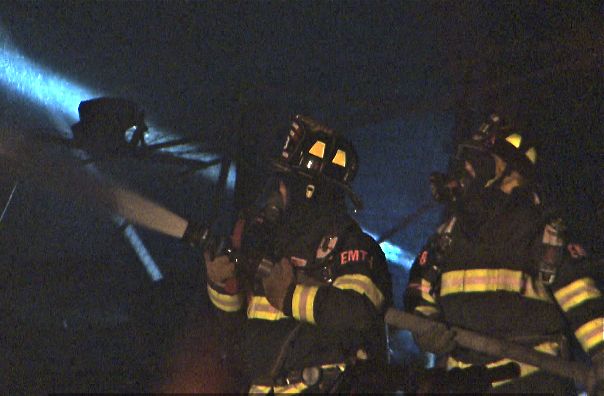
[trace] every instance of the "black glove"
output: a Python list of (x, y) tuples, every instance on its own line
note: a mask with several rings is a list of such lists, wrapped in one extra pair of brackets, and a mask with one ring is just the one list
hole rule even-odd
[(445, 354), (451, 352), (457, 345), (456, 341), (454, 340), (455, 332), (449, 329), (445, 324), (438, 322), (434, 322), (423, 331), (420, 333), (413, 333), (413, 338), (421, 350), (425, 352), (431, 352), (437, 355)]

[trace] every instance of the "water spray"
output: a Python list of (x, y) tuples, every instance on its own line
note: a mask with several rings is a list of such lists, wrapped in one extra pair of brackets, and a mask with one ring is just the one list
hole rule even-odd
[(7, 201), (1, 214), (0, 215), (0, 224), (1, 224), (4, 217), (11, 202), (15, 191), (17, 187), (18, 182), (16, 181), (11, 191)]
[(138, 194), (121, 187), (109, 187), (114, 200), (113, 204), (116, 212), (126, 219), (135, 224), (160, 233), (166, 235), (181, 239), (184, 235), (188, 225), (188, 221), (160, 205)]
[(182, 240), (188, 227), (188, 242), (197, 244), (203, 241), (202, 227), (195, 225), (190, 226), (187, 220), (159, 204), (111, 181), (89, 172), (75, 159), (60, 157), (44, 149), (42, 145), (27, 140), (22, 137), (0, 138), (0, 157), (8, 167), (14, 171), (21, 180), (28, 180), (41, 187), (48, 189), (89, 208), (120, 215), (130, 223)]

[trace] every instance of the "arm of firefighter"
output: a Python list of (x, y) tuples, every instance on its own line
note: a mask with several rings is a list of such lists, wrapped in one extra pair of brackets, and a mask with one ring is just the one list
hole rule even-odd
[(411, 268), (408, 285), (404, 293), (404, 305), (405, 311), (417, 314), (421, 316), (436, 320), (440, 318), (440, 312), (435, 300), (430, 292), (433, 286), (431, 282), (427, 279), (430, 271), (429, 264), (429, 249), (424, 249), (416, 258)]
[(208, 252), (204, 252), (204, 260), (206, 268), (207, 278), (207, 289), (210, 300), (215, 307), (224, 312), (238, 312), (243, 306), (244, 298), (243, 294), (239, 289), (238, 281), (235, 274), (235, 266), (226, 255), (216, 257), (212, 259)]
[(604, 297), (601, 289), (593, 277), (594, 263), (587, 259), (575, 260), (567, 257), (561, 264), (557, 279), (551, 287), (555, 298), (570, 324), (571, 329), (585, 352), (592, 356), (604, 353)]
[(382, 252), (374, 241), (368, 238), (344, 247), (336, 261), (335, 279), (330, 286), (292, 285), (286, 296), (284, 306), (284, 312), (298, 320), (334, 329), (350, 329), (365, 330), (372, 326), (375, 321), (379, 321), (379, 315), (390, 302), (391, 296), (391, 281), (385, 259)]

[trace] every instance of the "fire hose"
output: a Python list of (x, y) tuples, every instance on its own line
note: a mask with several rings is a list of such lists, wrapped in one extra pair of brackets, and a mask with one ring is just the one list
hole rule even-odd
[[(129, 221), (164, 234), (183, 239), (187, 242), (202, 246), (208, 242), (210, 235), (208, 228), (192, 224), (163, 207), (137, 194), (86, 174), (74, 166), (72, 162), (63, 159), (57, 162), (43, 157), (35, 150), (16, 141), (12, 146), (0, 145), (0, 156), (14, 166), (21, 176), (48, 187), (69, 197), (94, 206), (111, 208)], [(595, 382), (595, 373), (584, 364), (568, 361), (507, 341), (490, 337), (460, 328), (452, 327), (456, 334), (455, 341), (462, 347), (499, 358), (507, 358), (538, 367), (555, 375), (572, 379), (588, 388)], [(413, 332), (421, 332), (433, 324), (431, 320), (426, 319), (391, 308), (387, 311), (385, 318), (386, 323)], [(394, 228), (385, 233), (381, 239), (386, 239), (406, 225), (410, 219), (405, 218)], [(426, 205), (414, 216), (419, 216), (431, 206)], [(31, 161), (20, 161), (28, 157)]]
[[(595, 374), (587, 365), (574, 361), (568, 361), (561, 358), (538, 351), (513, 342), (488, 336), (458, 327), (451, 327), (455, 334), (454, 339), (459, 346), (500, 359), (506, 358), (538, 367), (552, 374), (571, 379), (588, 387), (595, 382)], [(385, 314), (385, 322), (389, 325), (416, 333), (427, 332), (434, 323), (433, 320), (423, 318), (413, 314), (400, 311), (390, 307)], [(183, 239), (189, 242), (194, 242), (198, 245), (208, 240), (208, 229), (190, 223)], [(259, 265), (257, 270), (261, 277), (266, 271), (263, 266), (272, 266), (269, 260), (263, 259), (263, 264)]]
[[(595, 373), (587, 366), (579, 362), (564, 360), (558, 357), (544, 353), (535, 350), (515, 343), (481, 334), (457, 327), (451, 327), (456, 334), (454, 339), (459, 346), (497, 358), (507, 358), (538, 367), (552, 374), (572, 379), (588, 388), (595, 382)], [(385, 322), (398, 328), (421, 333), (433, 325), (434, 321), (412, 314), (389, 308), (385, 315)]]

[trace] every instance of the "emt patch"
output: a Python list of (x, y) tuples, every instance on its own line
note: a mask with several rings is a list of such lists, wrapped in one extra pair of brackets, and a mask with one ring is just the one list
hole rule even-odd
[(340, 253), (340, 264), (343, 265), (349, 262), (353, 262), (365, 260), (366, 259), (368, 254), (367, 251), (363, 250), (347, 250)]

